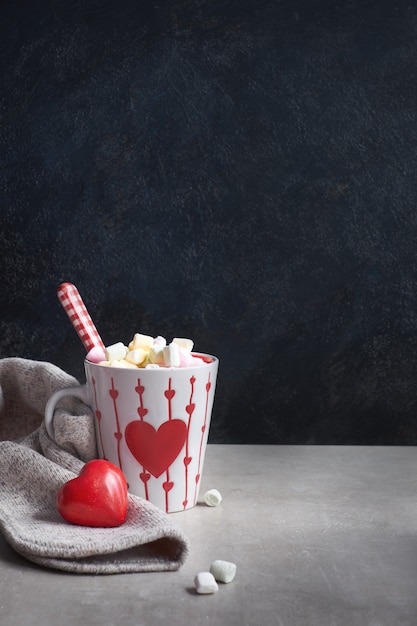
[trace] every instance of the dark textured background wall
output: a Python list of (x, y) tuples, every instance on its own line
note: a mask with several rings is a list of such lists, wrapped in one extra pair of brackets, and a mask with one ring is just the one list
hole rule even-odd
[(410, 1), (242, 0), (129, 1), (99, 0), (45, 1), (0, 2), (1, 89), (0, 166), (1, 209), (0, 356), (18, 356), (51, 361), (83, 380), (81, 344), (55, 297), (56, 286), (67, 279), (77, 285), (106, 344), (129, 340), (134, 332), (192, 336), (198, 349), (217, 354), (221, 361), (211, 436), (211, 442), (417, 444), (417, 5)]

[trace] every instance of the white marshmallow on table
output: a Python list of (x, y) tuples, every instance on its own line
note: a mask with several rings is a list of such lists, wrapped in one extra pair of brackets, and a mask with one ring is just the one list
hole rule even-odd
[(106, 360), (111, 362), (116, 360), (125, 359), (128, 349), (122, 342), (118, 342), (105, 348), (105, 352)]
[(228, 583), (232, 582), (235, 576), (237, 568), (236, 564), (228, 561), (220, 560), (216, 560), (212, 562), (210, 568), (210, 572), (213, 576), (217, 582)]
[(207, 491), (206, 491), (204, 495), (204, 500), (207, 506), (209, 506), (213, 507), (217, 506), (221, 503), (222, 499), (222, 497), (220, 493), (217, 489), (211, 489)]
[(218, 586), (216, 581), (212, 573), (208, 572), (200, 572), (195, 576), (194, 581), (195, 586), (197, 593), (202, 594), (212, 594), (218, 592)]

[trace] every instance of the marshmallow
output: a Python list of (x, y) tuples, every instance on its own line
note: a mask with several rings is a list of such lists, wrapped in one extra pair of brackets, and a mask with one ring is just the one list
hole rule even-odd
[(228, 583), (232, 582), (235, 576), (237, 568), (236, 564), (226, 561), (220, 560), (216, 560), (212, 562), (210, 568), (210, 572), (213, 576), (217, 582)]
[(117, 360), (124, 359), (126, 355), (128, 350), (126, 346), (122, 342), (118, 342), (109, 346), (105, 348), (105, 356), (107, 360), (111, 362)]
[(204, 365), (204, 360), (194, 354), (179, 346), (180, 362), (180, 367), (186, 367)]
[(179, 367), (180, 365), (179, 347), (176, 343), (172, 343), (167, 346), (163, 348), (163, 355), (164, 365), (168, 367)]
[(94, 347), (90, 349), (86, 356), (86, 360), (93, 363), (100, 363), (100, 362), (105, 360), (106, 359), (105, 355), (105, 351), (100, 347), (98, 346), (94, 346)]
[(136, 369), (136, 365), (124, 359), (120, 359), (118, 360), (114, 360), (110, 362), (110, 366), (112, 367), (123, 368), (131, 368)]
[[(169, 345), (163, 336), (153, 337), (136, 332), (127, 347), (120, 341), (105, 348), (104, 353), (96, 346), (87, 354), (87, 361), (104, 365), (144, 368), (156, 369), (160, 367), (170, 367), (174, 368), (195, 366), (204, 364), (204, 358), (192, 353), (194, 342), (190, 339), (176, 336)], [(120, 360), (124, 362), (117, 365)]]
[(180, 367), (188, 367), (192, 365), (194, 361), (194, 357), (192, 356), (190, 352), (183, 347), (178, 345), (178, 351), (180, 363)]
[(135, 365), (139, 365), (143, 363), (146, 359), (148, 354), (146, 350), (142, 348), (138, 348), (131, 350), (127, 353), (126, 358), (127, 361)]
[(195, 586), (197, 593), (202, 594), (212, 594), (218, 592), (218, 586), (216, 581), (212, 573), (208, 572), (200, 572), (195, 576), (194, 581)]
[(149, 359), (150, 363), (159, 365), (163, 365), (165, 364), (164, 359), (164, 346), (159, 344), (154, 344), (150, 350), (149, 353)]
[(191, 339), (185, 338), (181, 338), (175, 337), (172, 341), (173, 341), (173, 343), (177, 344), (186, 350), (186, 351), (191, 352), (193, 348), (194, 344), (194, 343)]
[(147, 351), (152, 347), (154, 340), (152, 336), (136, 333), (131, 341), (128, 346), (129, 350), (134, 350), (140, 348), (144, 349)]
[(222, 499), (222, 497), (220, 493), (217, 489), (209, 489), (204, 495), (204, 500), (207, 505), (213, 507), (217, 506), (221, 503)]

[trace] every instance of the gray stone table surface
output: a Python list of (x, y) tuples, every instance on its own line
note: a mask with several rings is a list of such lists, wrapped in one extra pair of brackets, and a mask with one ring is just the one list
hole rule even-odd
[[(339, 626), (396, 626), (417, 624), (417, 449), (412, 447), (282, 446), (208, 445), (199, 503), (194, 509), (173, 515), (191, 540), (191, 549), (188, 559), (178, 572), (100, 576), (66, 574), (33, 565), (14, 553), (0, 536), (0, 624), (7, 626), (93, 626), (114, 625), (133, 626), (214, 624), (218, 625)], [(237, 563), (237, 575), (232, 583), (221, 585), (215, 595), (196, 595), (193, 582), (196, 572), (208, 569), (214, 559), (224, 559)], [(221, 506), (211, 508), (202, 503), (204, 491), (210, 488), (218, 488), (224, 497)]]

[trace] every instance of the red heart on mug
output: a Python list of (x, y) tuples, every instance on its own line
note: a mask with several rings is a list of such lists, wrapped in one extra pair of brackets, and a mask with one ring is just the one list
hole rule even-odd
[(165, 397), (169, 400), (172, 400), (175, 395), (175, 390), (171, 389), (166, 389), (164, 393)]
[(195, 404), (193, 403), (189, 403), (185, 408), (188, 414), (191, 416), (195, 409)]
[(177, 457), (181, 450), (185, 442), (187, 435), (187, 428), (184, 421), (177, 419), (172, 419), (165, 422), (156, 430), (152, 425), (147, 422), (139, 421), (133, 421), (128, 424), (125, 431), (125, 440), (132, 454), (139, 463), (155, 477), (158, 478), (163, 472), (167, 470)]
[(56, 498), (58, 512), (67, 521), (73, 524), (94, 527), (114, 527), (122, 525), (126, 518), (128, 502), (128, 493), (126, 480), (121, 470), (113, 464), (106, 460), (97, 459), (87, 462), (77, 477), (68, 481), (59, 489)]

